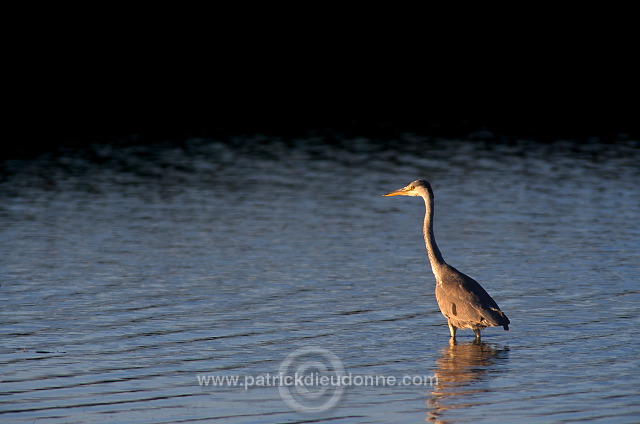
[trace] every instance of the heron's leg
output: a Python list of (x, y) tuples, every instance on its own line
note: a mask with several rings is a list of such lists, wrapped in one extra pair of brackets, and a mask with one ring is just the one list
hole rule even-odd
[(455, 339), (456, 331), (456, 327), (452, 325), (453, 324), (449, 321), (448, 320), (448, 324), (452, 340), (453, 339)]
[(481, 337), (481, 330), (479, 329), (473, 329), (475, 336), (476, 340), (479, 341), (480, 341)]

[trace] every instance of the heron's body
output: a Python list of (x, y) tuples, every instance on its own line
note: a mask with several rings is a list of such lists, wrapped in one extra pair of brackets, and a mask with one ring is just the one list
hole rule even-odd
[(426, 210), (423, 229), (426, 247), (430, 262), (436, 281), (435, 293), (438, 304), (443, 315), (447, 318), (451, 336), (455, 339), (456, 329), (472, 329), (479, 340), (480, 330), (492, 326), (502, 326), (506, 331), (510, 322), (506, 315), (502, 312), (497, 304), (478, 282), (446, 263), (436, 243), (433, 228), (433, 192), (429, 183), (424, 180), (417, 180), (406, 187), (387, 194), (386, 196), (398, 195), (419, 196), (424, 199)]

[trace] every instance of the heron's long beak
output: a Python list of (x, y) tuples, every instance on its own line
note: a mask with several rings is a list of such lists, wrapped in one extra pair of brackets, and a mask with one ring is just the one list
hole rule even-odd
[(407, 190), (408, 191), (406, 187), (399, 189), (389, 193), (382, 195), (385, 196), (391, 196), (402, 195), (406, 195)]

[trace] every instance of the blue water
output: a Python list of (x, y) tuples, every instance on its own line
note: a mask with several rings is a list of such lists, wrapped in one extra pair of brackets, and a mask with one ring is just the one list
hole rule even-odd
[[(4, 161), (0, 183), (1, 385), (0, 422), (17, 423), (151, 423), (190, 422), (243, 423), (302, 422), (363, 423), (414, 422), (638, 422), (640, 418), (639, 336), (640, 316), (640, 143), (632, 141), (609, 144), (568, 142), (489, 144), (467, 140), (431, 139), (408, 134), (386, 142), (357, 138), (327, 144), (321, 137), (286, 141), (264, 136), (222, 142), (196, 138), (182, 144), (110, 144), (33, 159)], [(483, 344), (475, 345), (472, 331), (459, 331), (458, 345), (450, 345), (446, 322), (436, 306), (434, 285), (421, 234), (423, 202), (414, 198), (381, 196), (420, 177), (430, 179), (435, 192), (435, 234), (446, 261), (482, 283), (513, 322), (509, 333), (495, 327), (483, 331)], [(200, 385), (198, 376), (240, 376), (240, 380), (278, 374), (288, 355), (299, 353), (298, 363), (332, 372), (327, 355), (308, 353), (310, 347), (331, 353), (352, 376), (437, 377), (437, 384), (346, 386), (335, 405), (320, 412), (301, 412), (285, 402), (277, 386)]]

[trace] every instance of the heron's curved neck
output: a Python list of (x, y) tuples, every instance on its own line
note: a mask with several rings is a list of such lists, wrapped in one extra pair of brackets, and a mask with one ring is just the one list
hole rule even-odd
[(426, 209), (423, 227), (423, 231), (426, 248), (432, 269), (433, 272), (437, 280), (439, 276), (441, 268), (446, 265), (446, 264), (438, 247), (436, 242), (433, 230), (433, 218), (434, 214), (433, 201), (428, 192), (422, 196), (424, 200)]

